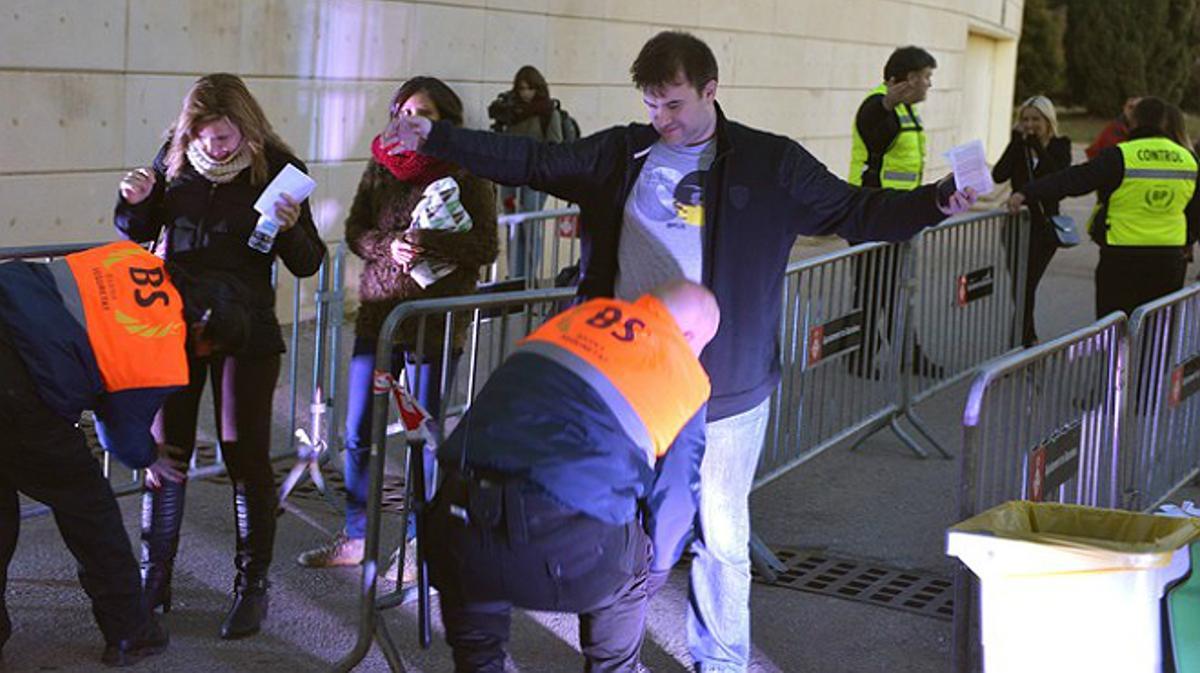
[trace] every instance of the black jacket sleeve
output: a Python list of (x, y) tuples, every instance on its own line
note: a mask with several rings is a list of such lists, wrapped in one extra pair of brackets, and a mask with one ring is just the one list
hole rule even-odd
[(1200, 173), (1197, 177), (1196, 187), (1192, 198), (1185, 210), (1185, 214), (1187, 219), (1188, 233), (1188, 245), (1200, 240)]
[(1045, 153), (1041, 159), (1045, 165), (1045, 173), (1053, 173), (1064, 169), (1070, 167), (1072, 162), (1071, 149), (1071, 143), (1069, 138), (1065, 136), (1058, 136), (1051, 139), (1046, 148)]
[(851, 241), (905, 241), (922, 229), (938, 222), (946, 216), (937, 207), (938, 191), (936, 184), (925, 185), (911, 191), (855, 187), (840, 179), (797, 143), (789, 141), (780, 165), (779, 181), (794, 203), (789, 224), (794, 234), (805, 235), (837, 234)]
[(1110, 192), (1116, 189), (1121, 183), (1124, 173), (1123, 157), (1119, 148), (1111, 147), (1104, 150), (1092, 160), (1083, 164), (1072, 166), (1032, 181), (1019, 190), (1029, 200), (1058, 200), (1068, 196), (1079, 196), (1093, 191)]
[(1014, 191), (1019, 191), (1030, 179), (1026, 156), (1026, 148), (1036, 157), (1037, 163), (1033, 177), (1041, 177), (1065, 169), (1071, 165), (1071, 150), (1069, 138), (1063, 137), (1053, 137), (1044, 149), (1038, 142), (1027, 142), (1018, 131), (1014, 131), (1011, 139), (1004, 152), (993, 168), (992, 175), (994, 182), (999, 183), (1012, 180)]
[(549, 144), (536, 142), (531, 138), (460, 128), (443, 121), (436, 122), (420, 151), (426, 154), (458, 164), (477, 176), (510, 186), (529, 186), (568, 201), (577, 203), (587, 200), (610, 172), (613, 163), (611, 153), (618, 143), (606, 142), (605, 135), (623, 132), (618, 128), (594, 134), (572, 143)]
[(1023, 143), (1018, 139), (1018, 135), (1014, 132), (1013, 136), (1000, 158), (992, 168), (992, 180), (997, 183), (1002, 183), (1012, 179), (1020, 162), (1024, 161)]
[(135, 205), (126, 201), (118, 189), (116, 206), (114, 212), (114, 225), (122, 237), (135, 242), (142, 243), (156, 240), (164, 223), (163, 218), (158, 216), (156, 212), (162, 204), (167, 180), (165, 176), (165, 156), (168, 145), (164, 145), (154, 159), (151, 166), (155, 176), (155, 183), (151, 192), (143, 201)]
[[(294, 226), (278, 235), (275, 244), (276, 253), (293, 275), (300, 278), (311, 276), (318, 271), (326, 255), (326, 247), (317, 230), (312, 215), (309, 198), (301, 203), (301, 213)], [(306, 165), (298, 159), (292, 158), (288, 162), (295, 164), (303, 173), (308, 173)], [(280, 164), (279, 171), (284, 167)]]
[(868, 97), (860, 106), (856, 114), (855, 123), (858, 132), (869, 152), (873, 154), (884, 154), (900, 132), (900, 124), (893, 110), (888, 110), (883, 106), (884, 94), (877, 94)]

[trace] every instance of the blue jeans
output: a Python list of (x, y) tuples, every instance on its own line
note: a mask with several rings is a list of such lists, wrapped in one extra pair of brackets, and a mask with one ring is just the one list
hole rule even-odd
[[(509, 278), (525, 277), (527, 271), (526, 266), (527, 256), (530, 261), (530, 270), (535, 272), (540, 268), (544, 229), (547, 225), (545, 221), (538, 221), (509, 227), (507, 251), (508, 273)], [(541, 211), (547, 198), (547, 194), (536, 191), (529, 187), (515, 187), (501, 186), (501, 195), (506, 213), (519, 213)], [(509, 208), (510, 199), (514, 209)]]
[(748, 499), (768, 422), (770, 406), (769, 398), (747, 412), (706, 424), (707, 443), (700, 471), (700, 491), (699, 536), (692, 546), (695, 556), (691, 564), (687, 629), (689, 649), (698, 670), (703, 673), (747, 671), (750, 651), (749, 597), (751, 582), (749, 552), (750, 525)]
[[(365, 506), (369, 481), (370, 438), (373, 405), (372, 386), (374, 362), (377, 340), (372, 337), (356, 337), (348, 375), (348, 395), (345, 430), (345, 457), (344, 474), (346, 493), (346, 510), (345, 525), (346, 535), (351, 538), (365, 538), (366, 517)], [(417, 400), (435, 419), (441, 414), (441, 360), (424, 361), (420, 366), (406, 362), (409, 352), (397, 346), (393, 350), (393, 376), (398, 376), (402, 366), (411, 391), (415, 387)], [(423, 467), (428, 485), (436, 462), (434, 447), (427, 447), (423, 457)], [(451, 375), (447, 387), (451, 386), (459, 355), (451, 355)], [(415, 534), (415, 517), (409, 517), (407, 536), (411, 539)]]

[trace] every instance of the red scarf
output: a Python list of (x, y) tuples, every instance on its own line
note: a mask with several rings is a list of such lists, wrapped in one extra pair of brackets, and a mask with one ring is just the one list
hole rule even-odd
[(426, 184), (453, 172), (458, 168), (455, 164), (413, 151), (407, 151), (391, 156), (381, 144), (381, 136), (377, 136), (372, 140), (371, 149), (375, 161), (386, 168), (398, 179), (405, 182), (417, 184)]

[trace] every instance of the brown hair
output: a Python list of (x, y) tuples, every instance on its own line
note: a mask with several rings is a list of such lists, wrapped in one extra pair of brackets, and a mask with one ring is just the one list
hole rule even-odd
[(535, 90), (534, 100), (543, 100), (549, 98), (549, 94), (547, 81), (537, 68), (531, 65), (525, 65), (518, 70), (514, 76), (512, 87), (513, 94), (516, 95), (519, 84), (523, 82)]
[(630, 69), (633, 83), (641, 90), (663, 88), (675, 84), (680, 74), (697, 92), (701, 92), (708, 82), (718, 79), (718, 66), (712, 51), (703, 41), (688, 33), (680, 31), (662, 31), (652, 38), (643, 46)]
[(168, 179), (176, 177), (185, 165), (187, 148), (202, 126), (224, 118), (237, 127), (243, 138), (243, 143), (250, 155), (250, 176), (252, 184), (264, 184), (269, 177), (265, 151), (267, 146), (294, 155), (290, 148), (273, 130), (261, 107), (239, 76), (226, 73), (215, 73), (199, 78), (185, 95), (179, 116), (168, 132), (170, 143), (166, 159)]
[(1164, 130), (1168, 138), (1188, 149), (1192, 149), (1192, 143), (1188, 133), (1184, 116), (1182, 112), (1178, 106), (1171, 104), (1167, 104), (1165, 109)]
[(418, 93), (424, 93), (436, 107), (440, 118), (450, 122), (454, 126), (461, 127), (464, 122), (463, 104), (457, 94), (446, 84), (438, 78), (426, 76), (418, 76), (405, 81), (398, 89), (393, 97), (389, 113), (394, 117), (398, 114), (400, 109), (409, 98)]

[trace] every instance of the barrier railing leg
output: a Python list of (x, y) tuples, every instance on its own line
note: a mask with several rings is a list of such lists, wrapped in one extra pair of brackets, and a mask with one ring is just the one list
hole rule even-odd
[(399, 654), (399, 649), (392, 638), (384, 620), (378, 619), (375, 624), (375, 637), (386, 660), (389, 666), (390, 670), (399, 673), (404, 673), (406, 669)]
[(288, 498), (301, 483), (306, 475), (309, 478), (328, 504), (336, 511), (341, 512), (342, 506), (327, 485), (320, 468), (329, 460), (328, 446), (322, 431), (322, 420), (327, 408), (323, 400), (321, 387), (317, 386), (314, 392), (314, 401), (311, 407), (312, 415), (312, 435), (302, 428), (295, 429), (295, 437), (299, 442), (296, 452), (297, 460), (279, 487), (278, 506), (283, 508)]
[(761, 538), (756, 534), (752, 532), (750, 538), (750, 558), (753, 568), (758, 571), (764, 582), (769, 583), (776, 582), (778, 574), (786, 570), (786, 566), (780, 561)]
[(952, 673), (969, 673), (972, 669), (973, 662), (974, 639), (972, 625), (975, 608), (974, 602), (975, 584), (972, 574), (965, 566), (959, 563), (956, 568), (954, 578), (954, 611), (952, 641)]
[(417, 442), (412, 450), (416, 457), (412, 462), (411, 478), (413, 511), (410, 516), (416, 516), (416, 553), (418, 604), (418, 629), (419, 643), (423, 649), (428, 649), (432, 641), (432, 633), (429, 578), (426, 560), (426, 525), (427, 491), (424, 466), (424, 442)]
[[(889, 426), (892, 431), (901, 441), (906, 446), (915, 454), (920, 458), (925, 459), (929, 457), (928, 451), (923, 448), (912, 435), (899, 424), (899, 415), (892, 417), (889, 422)], [(858, 447), (857, 443), (854, 448)]]
[(913, 426), (942, 457), (946, 459), (952, 459), (954, 455), (947, 451), (941, 443), (934, 437), (922, 419), (911, 408), (904, 410), (904, 415)]
[[(369, 481), (366, 506), (366, 531), (359, 600), (359, 626), (353, 649), (333, 665), (333, 671), (345, 673), (353, 669), (367, 655), (373, 640), (382, 643), (390, 641), (386, 631), (379, 628), (380, 620), (376, 604), (378, 559), (381, 525), (382, 490), (384, 478), (384, 470), (389, 387), (381, 384), (377, 375), (372, 390), (373, 411), (369, 465)], [(382, 341), (376, 352), (375, 373), (390, 371), (392, 364), (390, 339)], [(385, 648), (385, 656), (393, 667), (400, 664), (394, 648)]]

